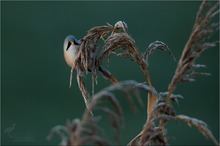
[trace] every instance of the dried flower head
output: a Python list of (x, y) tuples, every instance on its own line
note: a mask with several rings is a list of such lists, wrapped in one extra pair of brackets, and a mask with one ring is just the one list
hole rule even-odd
[(195, 63), (196, 59), (200, 56), (200, 54), (209, 48), (216, 46), (217, 42), (218, 44), (220, 40), (214, 41), (211, 40), (212, 35), (219, 29), (219, 20), (218, 22), (214, 22), (214, 17), (216, 17), (219, 13), (219, 1), (210, 7), (210, 4), (206, 1), (204, 0), (200, 6), (199, 10), (198, 10), (195, 22), (193, 27), (192, 32), (183, 50), (183, 52), (180, 59), (179, 60), (175, 73), (168, 88), (168, 93), (167, 104), (169, 99), (170, 101), (170, 96), (175, 89), (177, 84), (185, 82), (189, 82), (194, 81), (194, 77), (197, 75), (211, 75), (208, 73), (199, 73), (195, 71), (196, 69), (205, 67), (205, 65), (197, 64)]
[[(175, 95), (173, 92), (177, 84), (194, 80), (193, 76), (200, 75), (210, 75), (207, 73), (198, 73), (194, 70), (198, 68), (203, 68), (206, 66), (194, 63), (201, 53), (207, 49), (215, 46), (220, 41), (211, 41), (211, 37), (219, 28), (219, 22), (214, 22), (214, 17), (219, 15), (219, 2), (217, 2), (213, 5), (209, 5), (207, 1), (203, 1), (198, 11), (195, 23), (193, 27), (192, 32), (185, 46), (181, 57), (179, 61), (174, 75), (168, 88), (168, 92), (162, 92), (158, 93), (151, 83), (150, 76), (148, 69), (148, 58), (154, 51), (158, 49), (166, 51), (175, 59), (167, 45), (160, 41), (156, 41), (150, 44), (142, 56), (133, 39), (128, 33), (128, 27), (126, 23), (122, 21), (118, 21), (114, 26), (110, 25), (107, 25), (95, 27), (89, 30), (87, 35), (80, 41), (78, 54), (71, 70), (70, 83), (71, 84), (73, 71), (77, 69), (77, 77), (78, 85), (81, 91), (87, 107), (83, 115), (81, 120), (77, 118), (72, 121), (67, 121), (66, 127), (59, 125), (53, 128), (48, 138), (51, 138), (54, 133), (59, 134), (62, 140), (61, 145), (87, 145), (91, 144), (100, 145), (113, 145), (104, 134), (102, 127), (100, 127), (98, 123), (100, 119), (90, 114), (96, 109), (101, 111), (108, 115), (111, 126), (114, 132), (115, 144), (120, 144), (120, 128), (124, 123), (124, 117), (122, 108), (118, 99), (114, 94), (115, 89), (121, 91), (125, 96), (129, 105), (134, 112), (138, 109), (136, 103), (143, 107), (144, 105), (138, 90), (144, 90), (148, 98), (147, 113), (147, 119), (140, 133), (131, 140), (127, 145), (165, 145), (163, 146), (169, 145), (168, 141), (167, 132), (165, 128), (165, 124), (172, 121), (182, 121), (197, 128), (204, 136), (210, 138), (214, 144), (219, 145), (219, 144), (209, 129), (206, 123), (200, 120), (184, 115), (177, 114), (172, 103), (178, 103), (178, 99), (183, 99), (182, 95)], [(116, 54), (117, 56), (130, 59), (138, 64), (145, 75), (148, 85), (134, 81), (126, 81), (118, 82), (116, 78), (107, 70), (103, 66), (102, 62), (105, 57), (110, 58), (112, 54)], [(94, 94), (94, 83), (97, 83), (98, 73), (99, 73), (105, 78), (113, 83), (113, 84)], [(84, 83), (84, 77), (88, 72), (92, 72), (92, 99), (90, 95)], [(99, 45), (99, 41), (104, 41), (104, 45), (102, 46), (100, 51), (98, 51)], [(104, 105), (102, 101), (109, 103), (108, 106)]]

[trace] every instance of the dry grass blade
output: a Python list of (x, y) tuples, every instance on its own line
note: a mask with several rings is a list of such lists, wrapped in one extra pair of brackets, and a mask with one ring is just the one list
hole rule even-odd
[(128, 143), (127, 146), (136, 146), (140, 137), (142, 134), (141, 132), (140, 134), (139, 134)]
[(80, 123), (82, 126), (81, 130), (79, 134), (80, 136), (78, 141), (80, 141), (80, 145), (84, 145), (82, 144), (88, 145), (93, 143), (96, 144), (96, 139), (87, 139), (88, 137), (92, 138), (93, 137), (98, 137), (104, 141), (102, 142), (109, 141), (106, 138), (104, 130), (99, 126), (98, 122), (100, 121), (101, 117), (94, 117), (90, 115), (88, 115), (89, 117), (87, 119), (86, 123), (82, 124), (82, 122)]
[[(110, 91), (117, 90), (121, 90), (125, 95), (125, 96), (127, 99), (130, 106), (133, 110), (135, 112), (136, 110), (134, 102), (130, 96), (128, 92), (130, 92), (134, 94), (135, 96), (135, 98), (141, 107), (145, 106), (143, 104), (143, 103), (142, 99), (139, 97), (139, 93), (138, 93), (137, 89), (140, 89), (153, 96), (157, 96), (157, 92), (152, 86), (152, 88), (148, 86), (143, 83), (139, 83), (135, 81), (131, 80), (126, 80), (128, 81), (122, 81), (118, 84), (113, 85), (115, 86), (110, 86), (107, 88), (105, 89)], [(150, 115), (149, 113), (148, 115)]]
[[(97, 71), (96, 72), (97, 68), (96, 64), (97, 56), (98, 42), (100, 39), (104, 39), (102, 38), (114, 29), (113, 28), (111, 25), (107, 25), (105, 26), (101, 26), (95, 27), (89, 30), (87, 35), (82, 39), (79, 48), (79, 52), (80, 56), (78, 64), (79, 65), (81, 70), (85, 70), (86, 72), (90, 71), (92, 72), (93, 88), (94, 86), (94, 82), (96, 81)], [(93, 90), (94, 92), (94, 89)]]
[(86, 135), (85, 136), (91, 135), (89, 136), (94, 135), (98, 135), (96, 134), (100, 133), (100, 135), (105, 135), (105, 134), (102, 128), (97, 124), (98, 122), (98, 120), (99, 122), (101, 118), (100, 117), (96, 118), (98, 117), (91, 117), (91, 115), (88, 119), (86, 124), (84, 124), (83, 129), (81, 133), (82, 136)]
[(177, 115), (176, 118), (177, 119), (185, 122), (186, 123), (190, 126), (192, 125), (196, 127), (205, 137), (209, 138), (213, 141), (215, 145), (219, 146), (219, 143), (218, 142), (213, 135), (211, 131), (207, 128), (207, 124), (204, 122), (200, 120), (193, 118), (183, 115)]
[(159, 114), (164, 114), (172, 116), (175, 116), (176, 114), (175, 110), (174, 109), (171, 104), (166, 105), (166, 103), (164, 102), (159, 102), (155, 107), (152, 113), (154, 116), (151, 117), (156, 117), (158, 113)]
[(133, 112), (137, 112), (137, 110), (136, 106), (132, 97), (128, 91), (125, 90), (127, 89), (121, 91), (124, 93), (129, 105)]
[[(183, 96), (182, 95), (172, 94), (171, 93), (170, 100), (176, 102), (178, 105), (178, 99), (183, 99)], [(160, 92), (159, 95), (159, 101), (161, 101), (165, 102), (168, 94), (168, 92)]]
[(87, 35), (82, 39), (79, 47), (80, 53), (81, 54), (80, 57), (81, 61), (80, 59), (81, 68), (82, 66), (86, 72), (90, 71), (93, 73), (95, 73), (96, 69), (96, 61), (97, 57), (98, 41), (99, 39), (103, 39), (103, 37), (113, 30), (113, 27), (109, 25), (107, 26), (101, 26), (95, 27), (89, 30)]
[(143, 133), (140, 138), (140, 141), (138, 141), (138, 145), (139, 145), (143, 146), (147, 141), (150, 142), (149, 136), (150, 137), (152, 134), (153, 136), (155, 126), (154, 123), (150, 122), (147, 122), (144, 126), (143, 132), (141, 133)]
[[(150, 93), (153, 95), (157, 95), (157, 92), (145, 84), (136, 82), (137, 81), (130, 80), (127, 81), (123, 81), (116, 84), (111, 85), (108, 87), (99, 92), (94, 95), (93, 96), (88, 109), (87, 109), (83, 115), (82, 121), (81, 124), (84, 125), (86, 124), (91, 116), (89, 114), (89, 110), (92, 111), (95, 107), (97, 110), (97, 106), (102, 100), (106, 100), (110, 102), (113, 107), (114, 110), (109, 109), (111, 108), (105, 107), (101, 107), (100, 109), (106, 113), (109, 117), (112, 123), (111, 124), (117, 133), (116, 135), (117, 135), (120, 127), (119, 125), (123, 124), (124, 122), (124, 120), (121, 107), (115, 96), (111, 93), (110, 92), (117, 90), (118, 90), (122, 91), (125, 95), (125, 96), (129, 95), (127, 93), (140, 89), (146, 92), (146, 93)], [(116, 142), (119, 141), (118, 137), (117, 137)], [(132, 99), (130, 102), (134, 102)], [(131, 106), (134, 106), (134, 104), (131, 104)], [(141, 100), (139, 99), (140, 101), (138, 102), (141, 102)], [(118, 121), (119, 119), (119, 123)]]
[[(122, 81), (124, 82), (120, 82), (117, 84), (112, 85), (95, 94), (92, 98), (92, 100), (89, 106), (89, 110), (91, 111), (101, 102), (99, 101), (105, 100), (109, 101), (113, 106), (114, 111), (113, 111), (106, 107), (100, 109), (109, 115), (110, 118), (112, 122), (112, 126), (115, 130), (118, 133), (120, 127), (119, 124), (123, 124), (124, 119), (122, 113), (121, 107), (116, 98), (113, 94), (110, 93), (111, 91), (120, 90), (126, 95), (129, 95), (125, 93), (127, 93), (134, 90), (141, 89), (147, 92), (151, 92), (152, 94), (156, 94), (154, 89), (153, 92), (150, 87), (144, 84), (141, 84), (135, 81)], [(83, 116), (82, 123), (82, 125), (86, 124), (88, 120), (89, 116), (90, 118), (88, 110), (86, 110)], [(119, 141), (117, 136), (116, 142), (117, 141)], [(117, 119), (119, 119), (119, 123), (118, 124)], [(134, 106), (133, 104), (130, 106)], [(133, 102), (133, 99), (132, 101), (129, 102)]]
[(148, 60), (149, 55), (153, 54), (154, 51), (158, 49), (162, 50), (163, 51), (168, 51), (169, 55), (173, 57), (172, 58), (176, 61), (175, 57), (174, 56), (169, 48), (166, 44), (161, 41), (156, 41), (152, 43), (148, 46), (148, 47), (145, 53), (144, 54), (144, 58), (146, 59), (147, 65), (148, 63), (149, 65)]
[[(219, 28), (219, 22), (213, 22), (214, 20), (214, 16), (218, 15), (219, 14), (219, 10), (217, 10), (219, 5), (219, 1), (210, 7), (209, 6), (207, 1), (203, 1), (200, 7), (193, 27), (192, 32), (185, 46), (174, 75), (168, 88), (169, 95), (168, 93), (167, 103), (169, 102), (170, 98), (170, 96), (176, 87), (177, 84), (180, 83), (190, 81), (194, 81), (194, 80), (191, 75), (194, 70), (199, 67), (203, 67), (203, 66), (195, 64), (195, 61), (199, 56), (202, 52), (211, 47), (213, 47), (220, 41), (211, 41), (210, 39), (214, 32), (216, 32)], [(202, 75), (204, 74), (199, 74)]]
[(158, 120), (163, 120), (164, 122), (175, 121), (176, 120), (175, 116), (171, 115), (164, 114), (160, 114), (157, 118), (153, 119), (153, 120), (157, 121), (156, 120), (160, 121)]
[(150, 78), (147, 66), (146, 67), (146, 63), (144, 59), (140, 53), (135, 45), (135, 44), (132, 38), (126, 33), (114, 33), (114, 34), (107, 38), (105, 42), (104, 48), (100, 53), (99, 61), (98, 62), (100, 66), (102, 63), (103, 58), (106, 56), (110, 57), (112, 53), (116, 51), (117, 50), (121, 50), (126, 52), (123, 53), (127, 54), (126, 57), (127, 57), (139, 64), (147, 79), (150, 86), (152, 86), (150, 79)]
[(133, 80), (128, 80), (124, 81), (121, 81), (117, 84), (112, 85), (105, 88), (102, 90), (110, 91), (121, 90), (126, 89), (126, 91), (130, 91), (138, 89), (140, 89), (146, 92), (147, 93), (149, 92), (156, 95), (158, 93), (155, 90), (151, 89), (148, 85), (141, 83), (138, 82)]
[(116, 113), (108, 108), (104, 107), (101, 107), (100, 109), (105, 112), (108, 116), (111, 122), (111, 125), (113, 129), (114, 133), (114, 138), (117, 144), (121, 143), (120, 142), (120, 126), (125, 123), (120, 123), (124, 121), (121, 121), (117, 120), (120, 119)]
[[(138, 64), (142, 70), (147, 80), (150, 87), (153, 88), (150, 78), (150, 75), (148, 69), (147, 64), (145, 60), (139, 51), (135, 44), (134, 40), (126, 33), (114, 33), (106, 39), (105, 43), (104, 48), (100, 53), (99, 62), (98, 60), (99, 65), (102, 64), (102, 59), (103, 61), (104, 56), (106, 56), (110, 57), (112, 53), (118, 50), (124, 51), (125, 52), (121, 53), (120, 54), (121, 57), (130, 58), (130, 59)], [(151, 115), (152, 110), (155, 103), (157, 99), (157, 96), (153, 95), (155, 94), (148, 93), (148, 115), (150, 115)], [(148, 116), (148, 120), (149, 119), (151, 118)]]
[(99, 66), (98, 69), (99, 73), (100, 72), (103, 77), (104, 78), (111, 81), (111, 82), (115, 84), (116, 83), (118, 83), (117, 79), (113, 76), (112, 76), (110, 72), (105, 69), (101, 66)]
[[(162, 92), (158, 95), (159, 97), (157, 101), (152, 110), (151, 115), (147, 115), (151, 118), (147, 119), (142, 131), (134, 138), (130, 141), (128, 145), (166, 145), (168, 144), (166, 134), (165, 129), (162, 127), (159, 128), (155, 126), (158, 121), (163, 121), (164, 125), (167, 122), (175, 120), (176, 113), (172, 105), (170, 104), (169, 103), (166, 108), (166, 105), (165, 100), (168, 93), (166, 92)], [(172, 100), (175, 101), (179, 98), (181, 99), (184, 98), (180, 95), (173, 95), (172, 93)]]
[(148, 145), (152, 145), (152, 143), (154, 143), (153, 145), (159, 145), (164, 146), (168, 145), (166, 141), (166, 137), (165, 137), (163, 132), (162, 129), (158, 128), (155, 128), (153, 133), (148, 135), (144, 138), (147, 138), (143, 141), (145, 141), (145, 143), (139, 145), (145, 145), (143, 146)]
[(123, 121), (124, 121), (121, 107), (119, 103), (114, 95), (106, 91), (103, 91), (99, 92), (93, 96), (92, 100), (88, 108), (88, 110), (86, 110), (83, 116), (82, 124), (83, 124), (87, 121), (88, 115), (88, 111), (92, 111), (95, 107), (100, 101), (105, 99), (110, 102), (114, 109), (116, 114), (117, 114), (120, 119), (120, 122), (123, 123)]
[(67, 121), (67, 125), (65, 126), (59, 126), (61, 125), (56, 126), (53, 128), (52, 128), (50, 133), (48, 137), (48, 139), (51, 139), (54, 133), (58, 134), (61, 138), (62, 139), (61, 144), (62, 146), (75, 145), (79, 145), (80, 143), (80, 139), (81, 127), (82, 129), (80, 122), (80, 120), (78, 119), (74, 119), (76, 120), (71, 121), (73, 122)]
[(191, 79), (196, 76), (210, 76), (211, 74), (210, 73), (202, 72), (196, 72), (194, 71), (189, 74), (185, 76), (187, 77), (185, 78)]
[(79, 50), (81, 50), (81, 63), (84, 68), (86, 71), (87, 73), (90, 69), (93, 72), (95, 72), (96, 67), (95, 62), (96, 64), (97, 54), (98, 44), (98, 40), (101, 39), (111, 31), (113, 30), (113, 27), (109, 25), (107, 26), (101, 26), (95, 27), (89, 30), (87, 35), (83, 38), (81, 43), (79, 47)]
[[(127, 96), (125, 93), (139, 89), (140, 89), (148, 93), (152, 93), (150, 94), (155, 95), (157, 94), (157, 92), (148, 86), (142, 83), (140, 83), (130, 80), (132, 81), (124, 81), (117, 83), (119, 84), (114, 84), (108, 87), (97, 93), (93, 96), (90, 104), (88, 110), (86, 110), (83, 116), (81, 124), (84, 125), (87, 123), (89, 117), (90, 117), (89, 113), (89, 109), (91, 112), (102, 100), (106, 100), (110, 102), (113, 107), (114, 111), (107, 107), (103, 108), (101, 108), (102, 110), (103, 111), (108, 114), (112, 122), (112, 127), (115, 127), (115, 131), (118, 131), (120, 127), (119, 128), (119, 124), (123, 124), (124, 119), (120, 105), (117, 100), (115, 96), (111, 93), (109, 93), (116, 90), (120, 90), (121, 91)], [(119, 119), (119, 123), (118, 124), (117, 119)], [(129, 102), (134, 102), (133, 100)], [(133, 104), (130, 106), (134, 106)], [(117, 138), (116, 141), (118, 140)]]
[(149, 146), (152, 145), (161, 145), (165, 146), (168, 145), (166, 138), (166, 135), (165, 137), (164, 133), (161, 128), (157, 127), (155, 127), (155, 126), (152, 122), (148, 122), (144, 127), (142, 134), (139, 141), (138, 140), (138, 145), (142, 146), (149, 145)]
[(110, 144), (112, 145), (108, 140), (103, 137), (99, 136), (98, 133), (100, 131), (102, 132), (103, 130), (98, 126), (97, 121), (93, 116), (89, 115), (88, 120), (83, 126), (82, 123), (79, 119), (75, 119), (72, 121), (68, 120), (66, 126), (57, 126), (51, 129), (51, 131), (48, 137), (48, 139), (51, 139), (54, 133), (59, 134), (62, 140), (61, 145), (64, 146), (74, 145), (93, 144), (91, 143), (102, 145)]
[[(87, 109), (88, 107), (89, 109), (90, 99), (91, 101), (90, 96), (86, 87), (85, 86), (84, 82), (83, 81), (83, 75), (84, 77), (83, 72), (78, 71), (77, 78), (78, 85), (84, 99), (84, 101), (86, 105)], [(89, 112), (92, 114), (92, 111)]]
[[(151, 117), (151, 113), (153, 110), (153, 108), (155, 104), (157, 97), (157, 91), (152, 87), (150, 87), (142, 83), (138, 83), (138, 82), (131, 80), (127, 80), (129, 81), (124, 81), (120, 82), (120, 85), (119, 83), (114, 85), (115, 86), (109, 86), (109, 87), (105, 89), (110, 91), (115, 90), (122, 90), (122, 91), (126, 89), (126, 91), (133, 91), (135, 89), (140, 89), (144, 91), (148, 94), (148, 121)], [(137, 102), (143, 102), (139, 99), (136, 100), (140, 100)], [(129, 99), (128, 100), (129, 102)]]
[(131, 92), (133, 95), (134, 96), (135, 96), (138, 102), (142, 109), (143, 107), (144, 109), (144, 105), (140, 95), (139, 91), (135, 89), (136, 90), (132, 90)]
[(75, 119), (70, 123), (68, 123), (67, 127), (69, 131), (70, 135), (69, 137), (71, 145), (78, 145), (82, 142), (80, 141), (81, 135), (82, 129), (83, 129), (81, 125), (81, 121), (79, 119)]

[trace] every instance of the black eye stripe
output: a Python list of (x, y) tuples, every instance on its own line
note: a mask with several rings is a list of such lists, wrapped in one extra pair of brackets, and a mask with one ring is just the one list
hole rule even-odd
[(68, 42), (68, 44), (66, 50), (67, 51), (71, 45), (71, 42)]

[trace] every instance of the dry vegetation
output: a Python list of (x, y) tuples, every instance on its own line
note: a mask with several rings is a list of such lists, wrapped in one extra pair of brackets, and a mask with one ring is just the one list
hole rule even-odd
[[(193, 77), (197, 75), (210, 75), (207, 73), (196, 72), (196, 69), (206, 67), (204, 65), (194, 63), (200, 54), (209, 48), (216, 46), (219, 41), (211, 41), (211, 36), (219, 30), (219, 21), (215, 22), (215, 17), (219, 16), (219, 2), (211, 2), (203, 1), (197, 13), (196, 19), (190, 36), (183, 50), (181, 58), (180, 58), (174, 75), (169, 85), (167, 92), (162, 92), (158, 93), (155, 89), (150, 79), (150, 74), (148, 70), (148, 58), (155, 50), (160, 49), (167, 52), (176, 60), (169, 48), (166, 44), (160, 41), (156, 41), (150, 44), (147, 49), (143, 54), (139, 52), (132, 37), (128, 33), (127, 23), (120, 21), (113, 26), (109, 24), (105, 26), (98, 26), (89, 30), (87, 35), (80, 41), (79, 51), (75, 62), (71, 70), (70, 85), (71, 87), (72, 75), (75, 70), (77, 71), (77, 78), (79, 87), (85, 100), (87, 108), (83, 114), (82, 119), (75, 119), (72, 121), (67, 121), (66, 126), (57, 126), (52, 129), (48, 137), (50, 139), (54, 133), (60, 135), (62, 140), (61, 145), (87, 145), (91, 144), (100, 145), (108, 145), (119, 144), (119, 136), (120, 127), (124, 122), (123, 112), (119, 102), (113, 91), (118, 90), (124, 93), (130, 107), (134, 109), (137, 107), (134, 102), (135, 99), (140, 106), (144, 106), (138, 91), (143, 90), (148, 96), (148, 103), (147, 107), (148, 113), (146, 122), (143, 127), (142, 131), (129, 142), (128, 145), (168, 145), (167, 132), (165, 128), (165, 123), (172, 121), (182, 121), (191, 126), (195, 126), (204, 136), (210, 138), (215, 145), (220, 145), (212, 133), (207, 127), (206, 123), (200, 120), (184, 115), (177, 115), (172, 104), (183, 98), (181, 95), (174, 95), (173, 92), (179, 83), (194, 81)], [(119, 82), (113, 75), (102, 66), (102, 62), (105, 57), (109, 59), (112, 54), (125, 58), (128, 58), (135, 62), (139, 65), (145, 76), (148, 84), (138, 82), (131, 80)], [(115, 142), (109, 141), (106, 137), (102, 135), (103, 130), (97, 123), (99, 119), (91, 114), (95, 108), (109, 115), (112, 128), (115, 129)], [(108, 80), (113, 83), (111, 86), (107, 87), (95, 94), (94, 93), (94, 84), (97, 84), (98, 73)], [(88, 72), (92, 72), (92, 97), (88, 92), (83, 81), (84, 77)], [(97, 49), (100, 44), (100, 40), (104, 42), (102, 49), (99, 54)], [(103, 100), (109, 102), (111, 106), (103, 106), (101, 101)]]

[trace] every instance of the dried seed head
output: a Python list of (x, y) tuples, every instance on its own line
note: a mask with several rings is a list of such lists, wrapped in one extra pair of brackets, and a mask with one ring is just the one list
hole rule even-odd
[(209, 5), (207, 1), (203, 1), (197, 13), (197, 16), (190, 36), (185, 46), (174, 75), (168, 88), (168, 93), (169, 91), (168, 97), (166, 103), (168, 104), (171, 95), (174, 90), (179, 83), (188, 82), (194, 81), (193, 77), (196, 75), (210, 75), (206, 73), (198, 73), (194, 74), (194, 70), (199, 67), (204, 67), (204, 65), (201, 65), (195, 64), (196, 59), (200, 56), (200, 54), (209, 48), (216, 46), (216, 44), (220, 42), (218, 41), (213, 41), (210, 39), (213, 34), (219, 30), (219, 22), (214, 22), (217, 20), (213, 18), (218, 14), (219, 16), (219, 1), (217, 2), (213, 5)]
[(191, 126), (191, 125), (196, 127), (204, 136), (209, 138), (214, 142), (216, 146), (219, 146), (219, 143), (218, 142), (213, 135), (211, 131), (207, 128), (207, 124), (204, 122), (200, 120), (193, 118), (183, 115), (177, 115), (176, 118), (177, 119), (182, 121), (186, 123), (190, 126)]
[(169, 48), (166, 44), (161, 41), (156, 41), (152, 43), (148, 46), (148, 47), (145, 53), (144, 54), (144, 58), (146, 59), (147, 65), (148, 63), (149, 65), (148, 60), (149, 55), (153, 54), (154, 51), (158, 49), (162, 50), (163, 51), (168, 51), (169, 55), (171, 55), (175, 62), (176, 60), (174, 56)]
[(126, 33), (128, 33), (128, 27), (126, 23), (122, 21), (119, 21), (115, 23), (114, 28), (112, 32), (112, 35), (115, 33), (121, 32), (122, 31)]

